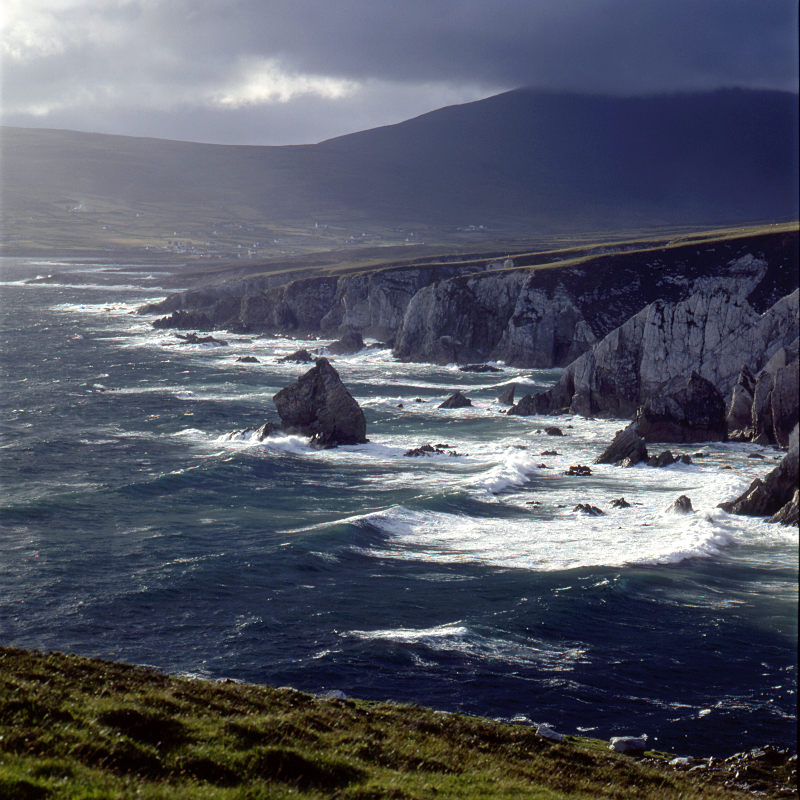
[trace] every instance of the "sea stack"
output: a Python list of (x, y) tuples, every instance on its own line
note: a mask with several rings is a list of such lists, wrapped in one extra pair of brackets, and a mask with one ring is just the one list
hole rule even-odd
[(366, 424), (363, 412), (342, 382), (337, 372), (325, 358), (317, 358), (314, 367), (303, 375), (293, 384), (279, 391), (273, 398), (284, 429), (287, 433), (298, 433), (310, 436), (312, 445), (321, 448), (366, 443)]

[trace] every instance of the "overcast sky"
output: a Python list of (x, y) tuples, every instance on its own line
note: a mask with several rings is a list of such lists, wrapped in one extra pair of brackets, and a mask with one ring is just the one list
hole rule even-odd
[(741, 86), (797, 91), (797, 0), (3, 0), (1, 15), (3, 124), (72, 129), (224, 143), (272, 144), (305, 143), (402, 120), (445, 105), (473, 100), (519, 86), (624, 94)]

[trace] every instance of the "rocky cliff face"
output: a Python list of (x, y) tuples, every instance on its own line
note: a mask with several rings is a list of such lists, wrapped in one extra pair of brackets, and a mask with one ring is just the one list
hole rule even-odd
[[(568, 365), (654, 300), (668, 306), (692, 296), (731, 295), (749, 313), (756, 316), (797, 286), (797, 234), (779, 233), (679, 246), (665, 246), (590, 255), (581, 254), (568, 265), (558, 265), (559, 254), (528, 254), (509, 259), (396, 266), (344, 275), (269, 275), (170, 296), (164, 302), (144, 307), (143, 312), (170, 314), (157, 323), (163, 327), (179, 327), (197, 319), (212, 327), (255, 332), (335, 336), (346, 329), (393, 342), (395, 355), (402, 359), (462, 363), (494, 359), (521, 366), (547, 367)], [(697, 349), (698, 325), (693, 318), (706, 312), (699, 308), (687, 311), (684, 319), (669, 320), (654, 309), (647, 326), (676, 325), (691, 337), (693, 351)], [(643, 364), (642, 380), (647, 384), (657, 379), (670, 356), (654, 353), (654, 364)], [(640, 339), (643, 332), (626, 330), (617, 335), (625, 339)], [(715, 349), (712, 332), (702, 348)], [(744, 360), (740, 357), (734, 368), (738, 374)], [(727, 374), (732, 367), (726, 362), (720, 369)]]
[(689, 376), (693, 370), (714, 385), (723, 397), (729, 397), (744, 364), (758, 372), (779, 348), (790, 345), (798, 336), (798, 290), (780, 300), (761, 315), (740, 295), (723, 290), (703, 290), (678, 303), (654, 302), (605, 337), (589, 351), (568, 366), (557, 385), (547, 392), (534, 398), (537, 411), (544, 413), (564, 408), (586, 415), (630, 416), (644, 401), (655, 396), (666, 381)]

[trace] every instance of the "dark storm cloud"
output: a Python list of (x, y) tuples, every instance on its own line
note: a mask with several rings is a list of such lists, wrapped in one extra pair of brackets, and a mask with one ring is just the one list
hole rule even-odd
[(797, 90), (797, 14), (794, 0), (673, 0), (664, 3), (639, 0), (406, 0), (402, 3), (371, 0), (270, 0), (42, 0), (36, 5), (12, 0), (9, 26), (3, 33), (5, 122), (17, 124), (44, 124), (228, 141), (308, 141), (417, 114), (449, 102), (459, 102), (522, 85), (593, 92), (634, 93), (739, 85)]

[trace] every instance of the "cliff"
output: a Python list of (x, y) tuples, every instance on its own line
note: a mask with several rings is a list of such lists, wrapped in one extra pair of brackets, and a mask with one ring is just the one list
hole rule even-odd
[(394, 341), (394, 354), (401, 359), (445, 363), (497, 359), (517, 366), (546, 367), (567, 365), (651, 302), (678, 302), (699, 291), (725, 290), (744, 301), (759, 314), (797, 287), (797, 230), (782, 229), (774, 233), (704, 237), (681, 243), (641, 243), (610, 248), (616, 252), (524, 253), (503, 259), (492, 257), (461, 262), (403, 264), (347, 273), (270, 275), (172, 295), (161, 303), (143, 307), (143, 313), (168, 313), (157, 325), (180, 327), (204, 320), (212, 327), (254, 332), (334, 336), (343, 329), (355, 329), (363, 335)]

